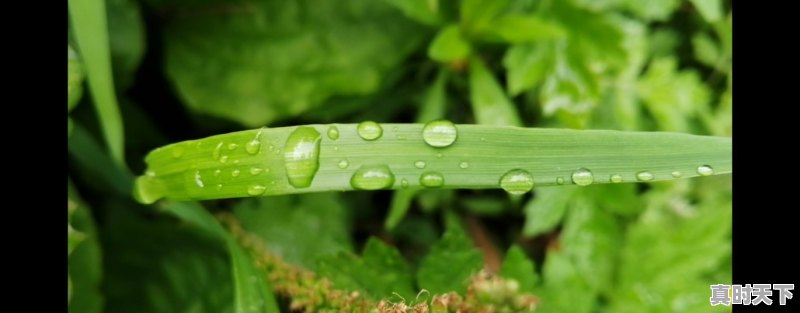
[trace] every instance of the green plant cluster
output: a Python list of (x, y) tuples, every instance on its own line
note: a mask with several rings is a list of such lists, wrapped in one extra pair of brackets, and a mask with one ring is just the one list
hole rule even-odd
[(459, 124), (637, 131), (661, 131), (731, 137), (732, 94), (730, 1), (715, 0), (354, 0), (350, 1), (270, 0), (69, 0), (68, 61), (69, 162), (68, 185), (69, 312), (288, 312), (292, 310), (374, 312), (693, 312), (726, 311), (709, 305), (709, 285), (731, 283), (731, 177), (724, 175), (646, 183), (539, 187), (524, 195), (510, 195), (500, 190), (437, 189), (314, 193), (193, 202), (162, 201), (146, 206), (133, 200), (134, 174), (145, 173), (145, 154), (170, 143), (260, 127), (376, 121), (384, 123), (420, 123), (445, 118)]

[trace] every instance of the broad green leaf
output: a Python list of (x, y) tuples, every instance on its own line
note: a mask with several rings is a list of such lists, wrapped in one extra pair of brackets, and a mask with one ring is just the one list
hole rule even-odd
[(717, 43), (706, 33), (701, 32), (692, 36), (692, 44), (694, 51), (695, 58), (704, 64), (716, 69), (721, 62), (724, 61), (721, 49)]
[(470, 277), (478, 272), (483, 267), (483, 257), (480, 251), (475, 248), (470, 239), (457, 220), (447, 219), (447, 228), (441, 239), (432, 245), (428, 254), (422, 261), (416, 275), (419, 288), (427, 290), (432, 294), (438, 294), (453, 291), (463, 294), (466, 290)]
[(529, 44), (515, 44), (507, 51), (503, 59), (504, 66), (507, 70), (507, 79), (508, 83), (507, 90), (510, 95), (515, 96), (540, 84), (541, 82), (552, 69), (554, 60), (553, 61), (552, 48), (547, 44)]
[(574, 187), (563, 187), (559, 188), (551, 187), (547, 188), (538, 188), (535, 192), (534, 198), (526, 204), (524, 210), (526, 218), (523, 234), (527, 236), (536, 236), (553, 230), (559, 223), (562, 219), (568, 207), (570, 201), (577, 191)]
[(460, 7), (460, 21), (469, 34), (473, 29), (481, 29), (506, 8), (509, 4), (510, 0), (462, 0)]
[(105, 0), (69, 0), (69, 6), (70, 19), (78, 46), (78, 50), (82, 58), (85, 69), (89, 87), (96, 110), (104, 139), (113, 161), (121, 168), (127, 168), (124, 159), (124, 140), (122, 119), (119, 110), (115, 93), (109, 45), (108, 27), (106, 20)]
[(690, 0), (694, 6), (699, 12), (700, 14), (707, 22), (712, 23), (717, 21), (721, 19), (723, 14), (722, 1), (720, 0)]
[(341, 252), (337, 255), (324, 257), (319, 261), (318, 272), (321, 276), (332, 280), (335, 288), (349, 292), (356, 291), (363, 292), (375, 299), (391, 298), (395, 292), (405, 299), (412, 300), (415, 294), (413, 286), (414, 281), (409, 268), (396, 248), (389, 246), (372, 236), (367, 242), (361, 257), (357, 257), (351, 253)]
[[(358, 173), (380, 164), (380, 171), (390, 171), (394, 179), (384, 181), (386, 189), (402, 189), (404, 179), (410, 189), (421, 187), (420, 176), (425, 171), (436, 171), (446, 178), (441, 188), (500, 188), (499, 179), (512, 169), (523, 169), (531, 173), (535, 186), (556, 186), (560, 180), (568, 185), (573, 184), (570, 178), (579, 168), (591, 169), (594, 183), (609, 183), (611, 175), (621, 175), (623, 182), (638, 182), (637, 175), (644, 170), (654, 175), (650, 181), (674, 180), (673, 172), (680, 172), (679, 179), (700, 176), (697, 168), (708, 164), (716, 175), (731, 173), (731, 138), (700, 136), (676, 133), (663, 133), (527, 128), (458, 124), (456, 143), (446, 148), (436, 148), (426, 144), (422, 137), (424, 124), (380, 124), (385, 133), (380, 139), (368, 141), (359, 137), (356, 124), (304, 125), (322, 135), (335, 126), (341, 136), (334, 140), (325, 135), (319, 137), (319, 154), (308, 164), (319, 164), (293, 173), (312, 176), (309, 187), (295, 187), (288, 182), (286, 156), (292, 157), (297, 149), (287, 138), (299, 127), (288, 127), (243, 131), (177, 143), (154, 150), (147, 157), (148, 173), (137, 179), (136, 193), (141, 201), (151, 202), (163, 197), (174, 199), (208, 199), (332, 191), (357, 190), (358, 185), (351, 180), (364, 178)], [(315, 211), (287, 214), (291, 199), (270, 198), (262, 201), (276, 210), (271, 214), (283, 214), (288, 218), (296, 214), (307, 214)], [(245, 202), (252, 213), (262, 202)], [(427, 165), (422, 169), (415, 167), (415, 161), (424, 161)], [(326, 205), (338, 207), (335, 200), (327, 200)], [(468, 168), (461, 168), (461, 162), (467, 162)], [(342, 169), (343, 159), (348, 163)]]
[(480, 58), (473, 56), (470, 60), (469, 80), (470, 98), (472, 105), (473, 113), (478, 124), (488, 125), (509, 126), (522, 126), (522, 122), (517, 111), (516, 107), (513, 102), (509, 99), (504, 90), (496, 80)]
[(140, 9), (138, 1), (132, 0), (105, 0), (107, 7), (109, 42), (113, 68), (115, 85), (118, 90), (124, 90), (131, 86), (135, 79), (135, 75), (144, 54), (146, 46), (144, 22), (141, 16)]
[(669, 131), (690, 132), (689, 124), (690, 119), (696, 117), (698, 111), (706, 110), (710, 99), (710, 92), (707, 86), (703, 84), (697, 72), (691, 70), (677, 71), (677, 61), (673, 58), (660, 58), (653, 60), (647, 71), (640, 79), (636, 86), (637, 92), (655, 119), (661, 130)]
[(532, 15), (508, 14), (493, 20), (485, 29), (479, 30), (486, 35), (494, 35), (509, 43), (516, 43), (540, 41), (550, 39), (564, 38), (567, 34), (566, 30), (558, 24)]
[(82, 64), (76, 51), (72, 47), (68, 45), (68, 113), (76, 106), (82, 95), (83, 91), (83, 82), (84, 76)]
[(589, 199), (578, 199), (568, 212), (560, 238), (562, 251), (570, 260), (573, 264), (575, 269), (590, 288), (595, 292), (603, 292), (611, 288), (612, 276), (614, 272), (614, 265), (617, 258), (618, 248), (622, 238), (620, 228), (616, 220), (606, 211), (594, 206)]
[[(73, 184), (69, 180), (68, 185), (68, 205), (70, 230), (74, 226), (74, 232), (70, 232), (68, 236), (69, 247), (68, 256), (68, 283), (69, 289), (68, 308), (69, 312), (77, 312), (98, 313), (103, 311), (104, 297), (101, 291), (101, 285), (103, 278), (102, 252), (98, 236), (98, 231), (88, 205), (80, 198)], [(78, 233), (81, 237), (79, 241), (73, 243), (74, 238)]]
[(225, 241), (230, 258), (235, 295), (234, 306), (236, 312), (277, 312), (278, 308), (273, 294), (266, 280), (266, 274), (254, 266), (253, 262), (232, 236), (203, 208), (195, 203), (188, 203), (170, 202), (162, 205), (162, 209), (204, 230)]
[(234, 312), (234, 289), (230, 258), (223, 240), (194, 225), (163, 215), (144, 217), (142, 208), (129, 206), (115, 202), (107, 208), (101, 234), (104, 245), (104, 294), (107, 298), (106, 311), (119, 313), (136, 312)]
[(660, 28), (650, 32), (648, 40), (648, 49), (654, 57), (667, 57), (675, 54), (675, 50), (680, 42), (680, 34), (670, 28)]
[(442, 29), (433, 40), (428, 49), (428, 54), (430, 58), (440, 62), (450, 62), (467, 59), (471, 52), (471, 48), (470, 44), (460, 31), (460, 26), (453, 24)]
[[(292, 117), (318, 107), (326, 100), (336, 96), (360, 96), (370, 94), (378, 90), (387, 74), (419, 46), (427, 36), (427, 32), (418, 24), (402, 16), (401, 12), (382, 1), (360, 0), (341, 2), (328, 1), (309, 3), (304, 2), (271, 0), (267, 1), (243, 1), (235, 4), (213, 1), (203, 5), (181, 5), (186, 14), (174, 16), (164, 31), (166, 72), (184, 103), (195, 112), (225, 118), (250, 127), (261, 126), (282, 118)], [(216, 7), (228, 8), (208, 15)]]
[(678, 0), (625, 0), (626, 7), (633, 13), (640, 18), (647, 21), (664, 21), (668, 19), (673, 12), (677, 9), (681, 2)]
[(234, 212), (244, 228), (262, 239), (270, 251), (282, 257), (287, 261), (312, 270), (316, 268), (317, 260), (323, 256), (353, 251), (348, 228), (349, 223), (348, 210), (338, 201), (339, 197), (335, 192), (309, 195), (277, 197), (254, 199), (248, 199), (237, 204), (234, 208)]
[(565, 252), (553, 249), (547, 251), (542, 271), (543, 284), (535, 294), (540, 298), (540, 304), (537, 308), (536, 312), (553, 313), (568, 312), (575, 313), (588, 313), (593, 311), (597, 304), (597, 293), (586, 283), (584, 275)]
[(436, 26), (441, 23), (441, 17), (439, 14), (439, 0), (384, 0), (388, 3), (403, 12), (404, 15), (416, 21), (427, 25)]
[(539, 278), (533, 262), (518, 245), (513, 245), (507, 252), (504, 260), (501, 266), (499, 274), (506, 278), (515, 280), (519, 283), (520, 291), (525, 292), (534, 293), (536, 285), (539, 283)]

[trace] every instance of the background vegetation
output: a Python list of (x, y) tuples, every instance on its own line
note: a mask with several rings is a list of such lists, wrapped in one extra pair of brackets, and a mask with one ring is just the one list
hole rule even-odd
[[(415, 194), (389, 191), (330, 193), (183, 203), (164, 201), (151, 206), (138, 205), (131, 196), (133, 174), (143, 173), (145, 153), (164, 144), (244, 129), (313, 123), (410, 122), (446, 118), (455, 122), (557, 128), (667, 131), (731, 137), (731, 3), (718, 0), (461, 0), (362, 0), (340, 1), (236, 0), (70, 0), (69, 57), (69, 309), (73, 312), (258, 312), (299, 307), (312, 310), (332, 308), (354, 290), (377, 303), (380, 299), (412, 305), (453, 290), (463, 296), (475, 291), (475, 276), (482, 267), (517, 282), (517, 286), (477, 289), (490, 297), (479, 301), (514, 305), (505, 294), (535, 294), (540, 312), (702, 312), (727, 309), (709, 306), (710, 284), (731, 282), (731, 176), (718, 176), (653, 183), (535, 188), (533, 193), (513, 198), (501, 190), (427, 190)], [(206, 211), (217, 214), (229, 229), (222, 228)], [(299, 277), (263, 274), (262, 270), (295, 274)], [(330, 289), (344, 292), (332, 300)]]

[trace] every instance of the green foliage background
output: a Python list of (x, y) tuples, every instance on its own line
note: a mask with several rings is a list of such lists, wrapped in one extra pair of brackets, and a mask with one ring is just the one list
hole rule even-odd
[[(132, 174), (144, 171), (143, 157), (149, 150), (167, 143), (254, 127), (371, 120), (383, 122), (410, 122), (446, 118), (455, 122), (540, 127), (663, 131), (731, 137), (731, 3), (719, 0), (460, 0), (354, 0), (350, 1), (270, 0), (70, 0), (68, 98), (69, 110), (69, 308), (71, 312), (217, 312), (287, 310), (285, 299), (273, 296), (260, 274), (226, 233), (193, 208), (233, 212), (247, 230), (264, 239), (269, 249), (286, 260), (332, 280), (338, 289), (362, 292), (378, 299), (398, 296), (411, 301), (422, 288), (432, 293), (466, 290), (466, 279), (484, 265), (484, 256), (503, 258), (499, 274), (519, 281), (521, 290), (539, 295), (541, 312), (703, 312), (727, 309), (708, 306), (709, 284), (731, 283), (731, 184), (730, 175), (645, 184), (536, 188), (531, 196), (511, 197), (500, 191), (448, 190), (331, 193), (142, 206), (130, 198)], [(492, 244), (480, 249), (474, 245), (475, 227), (464, 227), (464, 219), (477, 222)], [(105, 28), (85, 27), (95, 12), (106, 12)], [(111, 58), (105, 65), (92, 46), (104, 44)], [(125, 148), (124, 158), (115, 155), (115, 147)]]

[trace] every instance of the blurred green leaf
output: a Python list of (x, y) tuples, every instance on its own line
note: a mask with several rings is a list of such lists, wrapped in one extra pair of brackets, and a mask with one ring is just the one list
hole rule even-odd
[(526, 215), (526, 219), (523, 234), (526, 236), (536, 236), (553, 230), (561, 221), (573, 196), (577, 190), (574, 186), (568, 186), (564, 187), (552, 187), (536, 188), (533, 199), (528, 202), (524, 209)]
[(519, 282), (520, 291), (533, 293), (537, 284), (539, 283), (539, 278), (535, 268), (535, 264), (528, 257), (525, 253), (519, 246), (513, 245), (507, 252), (504, 260), (501, 266), (499, 274), (503, 277), (513, 279)]
[(503, 59), (503, 63), (507, 71), (508, 91), (510, 95), (515, 96), (525, 91), (538, 85), (546, 76), (553, 67), (553, 54), (551, 46), (543, 42), (543, 44), (515, 44), (507, 51)]
[(570, 259), (575, 269), (590, 288), (595, 292), (603, 292), (611, 288), (612, 276), (614, 272), (614, 265), (617, 258), (619, 244), (622, 240), (621, 231), (617, 221), (606, 211), (596, 207), (590, 199), (583, 197), (576, 200), (568, 212), (560, 238), (563, 253)]
[(552, 39), (562, 38), (566, 36), (566, 31), (559, 24), (531, 15), (510, 14), (505, 15), (493, 20), (485, 29), (479, 31), (497, 36), (507, 42), (514, 43), (531, 42)]
[(716, 68), (722, 56), (723, 56), (717, 43), (706, 33), (701, 32), (696, 34), (692, 37), (692, 44), (694, 51), (695, 58), (702, 63), (711, 67)]
[(655, 119), (662, 131), (689, 132), (689, 119), (695, 117), (698, 111), (707, 109), (710, 98), (710, 93), (707, 86), (703, 84), (697, 72), (691, 70), (677, 71), (677, 61), (673, 58), (660, 58), (652, 61), (647, 71), (636, 85), (637, 92)]
[(413, 286), (414, 281), (409, 268), (398, 251), (372, 236), (367, 242), (360, 258), (351, 253), (341, 252), (335, 256), (326, 256), (321, 259), (318, 266), (318, 272), (321, 276), (332, 280), (336, 288), (345, 290), (349, 292), (356, 291), (364, 292), (376, 299), (391, 298), (395, 292), (405, 299), (413, 299), (415, 294)]
[(694, 6), (699, 12), (702, 16), (707, 22), (712, 23), (718, 21), (722, 16), (722, 0), (690, 0)]
[(553, 249), (547, 251), (547, 253), (542, 271), (543, 281), (543, 285), (538, 289), (536, 293), (540, 298), (540, 306), (537, 307), (537, 313), (557, 313), (561, 312), (582, 313), (592, 312), (596, 306), (597, 294), (587, 283), (582, 273), (565, 252)]
[(124, 90), (129, 88), (134, 82), (136, 72), (143, 57), (146, 47), (144, 22), (141, 16), (140, 9), (138, 1), (132, 0), (105, 0), (107, 9), (109, 41), (115, 86), (117, 90)]
[(432, 26), (438, 26), (441, 22), (441, 18), (439, 14), (439, 0), (384, 0), (401, 11), (408, 17), (418, 22)]
[(361, 0), (342, 2), (291, 2), (273, 0), (260, 2), (245, 1), (236, 3), (216, 3), (182, 7), (185, 12), (172, 17), (164, 33), (166, 71), (185, 104), (196, 112), (226, 118), (250, 127), (261, 126), (282, 118), (295, 116), (317, 107), (330, 97), (367, 95), (378, 90), (386, 74), (412, 52), (426, 36), (426, 32), (417, 24), (407, 19), (383, 1)]
[(453, 291), (463, 294), (466, 290), (470, 277), (478, 272), (483, 267), (483, 257), (480, 251), (475, 248), (468, 236), (455, 218), (449, 218), (447, 222), (447, 228), (441, 239), (432, 245), (428, 254), (422, 261), (416, 275), (419, 288), (428, 290), (432, 294), (438, 294)]
[(679, 34), (671, 28), (660, 28), (650, 32), (648, 40), (648, 49), (654, 57), (665, 57), (674, 55), (680, 40)]
[(463, 36), (458, 25), (452, 24), (442, 29), (437, 35), (429, 47), (428, 52), (429, 57), (440, 62), (451, 62), (461, 60), (463, 60), (470, 55), (471, 51), (470, 43)]
[(677, 9), (681, 2), (678, 0), (625, 0), (626, 7), (633, 13), (640, 18), (647, 21), (663, 21), (668, 19), (673, 12)]
[(84, 76), (82, 64), (76, 51), (72, 47), (68, 45), (68, 113), (76, 106), (82, 95), (83, 91), (83, 80)]
[(522, 126), (522, 122), (514, 104), (507, 96), (504, 90), (486, 67), (481, 59), (477, 57), (471, 57), (470, 62), (469, 80), (470, 96), (474, 116), (478, 124), (505, 126)]
[(471, 33), (474, 29), (481, 29), (505, 9), (508, 7), (510, 0), (462, 0), (460, 7), (460, 23), (464, 26), (467, 33)]
[(93, 313), (102, 311), (104, 303), (104, 298), (101, 292), (101, 282), (103, 274), (102, 255), (101, 247), (98, 238), (98, 232), (89, 207), (79, 196), (73, 184), (69, 180), (68, 187), (69, 232), (68, 237), (68, 283), (69, 289), (68, 308), (69, 312), (82, 312)]
[(108, 31), (106, 20), (105, 0), (69, 0), (70, 21), (74, 30), (74, 35), (78, 45), (78, 49), (84, 64), (90, 90), (107, 147), (114, 162), (123, 169), (127, 168), (124, 159), (124, 140), (122, 120), (116, 98), (112, 73)]
[(234, 206), (234, 212), (244, 228), (262, 239), (270, 251), (281, 256), (287, 261), (312, 270), (316, 269), (318, 258), (327, 255), (334, 255), (340, 252), (353, 252), (353, 247), (348, 230), (349, 224), (348, 210), (339, 201), (339, 195), (335, 193), (322, 193), (297, 196), (284, 196), (246, 199)]

